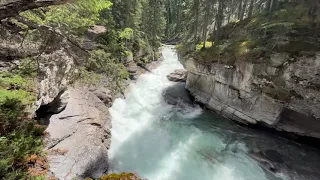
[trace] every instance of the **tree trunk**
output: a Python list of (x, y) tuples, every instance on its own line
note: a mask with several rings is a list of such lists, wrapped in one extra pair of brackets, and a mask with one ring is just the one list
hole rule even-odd
[(242, 11), (242, 4), (243, 0), (241, 0), (239, 1), (238, 14), (238, 19), (240, 20), (241, 15)]
[(33, 9), (41, 7), (45, 7), (53, 5), (58, 5), (67, 3), (73, 1), (71, 0), (15, 0), (17, 1), (9, 2), (4, 4), (0, 4), (0, 20), (18, 15), (19, 13), (24, 11)]
[(270, 2), (270, 6), (269, 10), (268, 14), (269, 12), (268, 21), (270, 21), (271, 20), (272, 14), (274, 7), (273, 9), (274, 5), (274, 1), (276, 0), (271, 0)]
[(195, 31), (194, 38), (196, 43), (198, 43), (199, 39), (198, 38), (198, 32), (199, 18), (199, 8), (200, 2), (199, 0), (195, 0), (195, 9), (196, 7), (195, 11), (196, 10), (195, 14), (196, 18), (195, 25)]
[[(274, 5), (273, 2), (274, 4), (274, 0), (270, 0), (270, 3), (268, 13), (268, 24), (270, 22), (272, 17), (272, 13)], [(267, 28), (265, 28), (265, 31), (264, 36), (267, 36)]]
[(267, 0), (266, 5), (266, 11), (268, 12), (270, 10), (271, 6), (271, 1), (273, 0)]
[(250, 3), (249, 12), (248, 13), (248, 17), (251, 18), (253, 14), (253, 10), (254, 6), (253, 8), (254, 4), (254, 0), (251, 0)]
[(245, 1), (243, 5), (240, 17), (240, 20), (243, 20), (244, 19), (244, 15), (246, 10), (248, 0), (245, 0)]
[(177, 23), (176, 30), (176, 34), (180, 33), (181, 25), (181, 6), (180, 8), (181, 4), (180, 0), (178, 0), (177, 7), (177, 11), (176, 9), (177, 13)]
[(203, 30), (203, 43), (204, 43), (203, 47), (206, 48), (207, 33), (207, 29), (209, 22), (209, 16), (211, 8), (209, 7), (211, 7), (210, 4), (210, 0), (206, 0), (206, 8), (205, 6), (206, 11), (205, 15)]
[(215, 35), (215, 45), (218, 45), (220, 40), (221, 29), (223, 18), (223, 14), (224, 6), (223, 1), (225, 0), (219, 0), (218, 11), (217, 16), (216, 20), (217, 18), (217, 29)]
[(167, 14), (166, 12), (167, 17), (166, 18), (167, 22), (166, 25), (165, 34), (167, 38), (170, 36), (169, 33), (169, 27), (171, 23), (171, 5), (170, 0), (167, 0), (166, 3), (166, 10)]
[[(152, 44), (155, 48), (156, 45), (156, 24), (154, 23), (156, 23), (155, 19), (157, 18), (156, 15), (156, 9), (157, 11), (155, 4), (153, 7), (153, 17), (152, 15), (153, 19), (152, 36), (152, 42), (153, 40)], [(157, 1), (154, 2), (157, 3)]]
[(216, 29), (217, 21), (215, 21), (214, 24), (213, 31), (213, 35), (214, 37), (212, 39), (212, 45), (214, 43), (215, 39)]

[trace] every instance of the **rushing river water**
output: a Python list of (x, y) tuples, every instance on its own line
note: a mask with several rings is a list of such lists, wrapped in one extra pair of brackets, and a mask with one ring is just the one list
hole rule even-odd
[[(109, 152), (110, 172), (136, 172), (139, 176), (152, 180), (273, 180), (288, 179), (315, 180), (319, 179), (320, 158), (318, 150), (311, 147), (301, 145), (276, 136), (270, 133), (261, 132), (237, 125), (219, 116), (203, 110), (199, 107), (192, 107), (182, 108), (171, 106), (164, 102), (162, 95), (164, 90), (175, 84), (167, 80), (166, 75), (183, 66), (178, 62), (177, 56), (173, 48), (166, 45), (163, 49), (164, 60), (158, 67), (151, 72), (140, 76), (137, 82), (130, 85), (130, 91), (126, 99), (117, 99), (109, 110), (112, 116), (112, 143)], [(252, 157), (252, 151), (260, 151), (270, 155), (276, 166), (276, 172), (270, 171)]]

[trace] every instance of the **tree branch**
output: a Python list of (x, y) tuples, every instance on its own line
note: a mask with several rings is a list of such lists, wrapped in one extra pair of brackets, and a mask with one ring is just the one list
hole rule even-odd
[(23, 17), (18, 15), (19, 16), (14, 17), (16, 20), (26, 25), (30, 28), (32, 29), (36, 29), (41, 30), (48, 31), (64, 38), (70, 43), (77, 47), (85, 52), (88, 52), (76, 42), (72, 40), (61, 32), (59, 29), (56, 29), (50, 26), (38, 24), (31, 21), (26, 18)]
[(53, 5), (58, 5), (67, 3), (73, 1), (71, 0), (15, 0), (12, 2), (4, 3), (0, 3), (0, 20), (10, 17), (16, 16), (17, 15), (21, 12), (41, 7), (45, 7)]

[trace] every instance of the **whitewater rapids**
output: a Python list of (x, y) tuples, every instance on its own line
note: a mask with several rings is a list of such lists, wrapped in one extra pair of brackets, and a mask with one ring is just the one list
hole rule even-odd
[[(191, 107), (183, 109), (169, 105), (164, 102), (162, 95), (163, 91), (174, 83), (167, 80), (166, 76), (175, 70), (184, 68), (179, 62), (175, 49), (171, 46), (165, 46), (162, 51), (164, 59), (158, 67), (151, 72), (142, 75), (138, 78), (137, 82), (130, 85), (130, 90), (125, 99), (118, 98), (110, 109), (112, 120), (112, 139), (111, 148), (109, 151), (110, 172), (136, 172), (139, 176), (152, 180), (268, 180), (289, 179), (281, 173), (276, 174), (268, 173), (254, 160), (248, 155), (248, 148), (245, 140), (251, 138), (260, 139), (253, 133), (246, 133), (246, 131), (239, 131), (237, 134), (237, 128), (222, 118), (203, 111), (200, 107)], [(229, 125), (231, 128), (222, 128)]]

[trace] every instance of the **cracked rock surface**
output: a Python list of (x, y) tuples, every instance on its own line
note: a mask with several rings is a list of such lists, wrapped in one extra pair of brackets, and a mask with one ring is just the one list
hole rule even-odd
[(109, 116), (108, 109), (105, 105), (96, 95), (84, 88), (71, 88), (68, 90), (69, 94), (69, 99), (66, 108), (61, 113), (50, 116), (49, 125), (46, 131), (47, 131), (49, 135), (46, 139), (47, 144), (46, 147), (48, 154), (48, 158), (50, 165), (50, 173), (57, 178), (67, 180), (76, 177), (80, 179), (83, 177), (97, 177), (105, 173), (108, 168), (108, 149), (110, 145), (111, 133), (111, 121)]
[(191, 58), (186, 61), (184, 65), (188, 71), (186, 87), (195, 98), (196, 101), (205, 105), (209, 108), (226, 117), (246, 124), (250, 123), (253, 124), (260, 123), (278, 130), (294, 133), (303, 136), (313, 137), (320, 139), (320, 52), (311, 57), (306, 56), (298, 57), (293, 60), (288, 60), (287, 55), (275, 55), (271, 57), (272, 63), (263, 63), (257, 64), (247, 61), (236, 61), (233, 66), (227, 66), (219, 63), (201, 64)]

